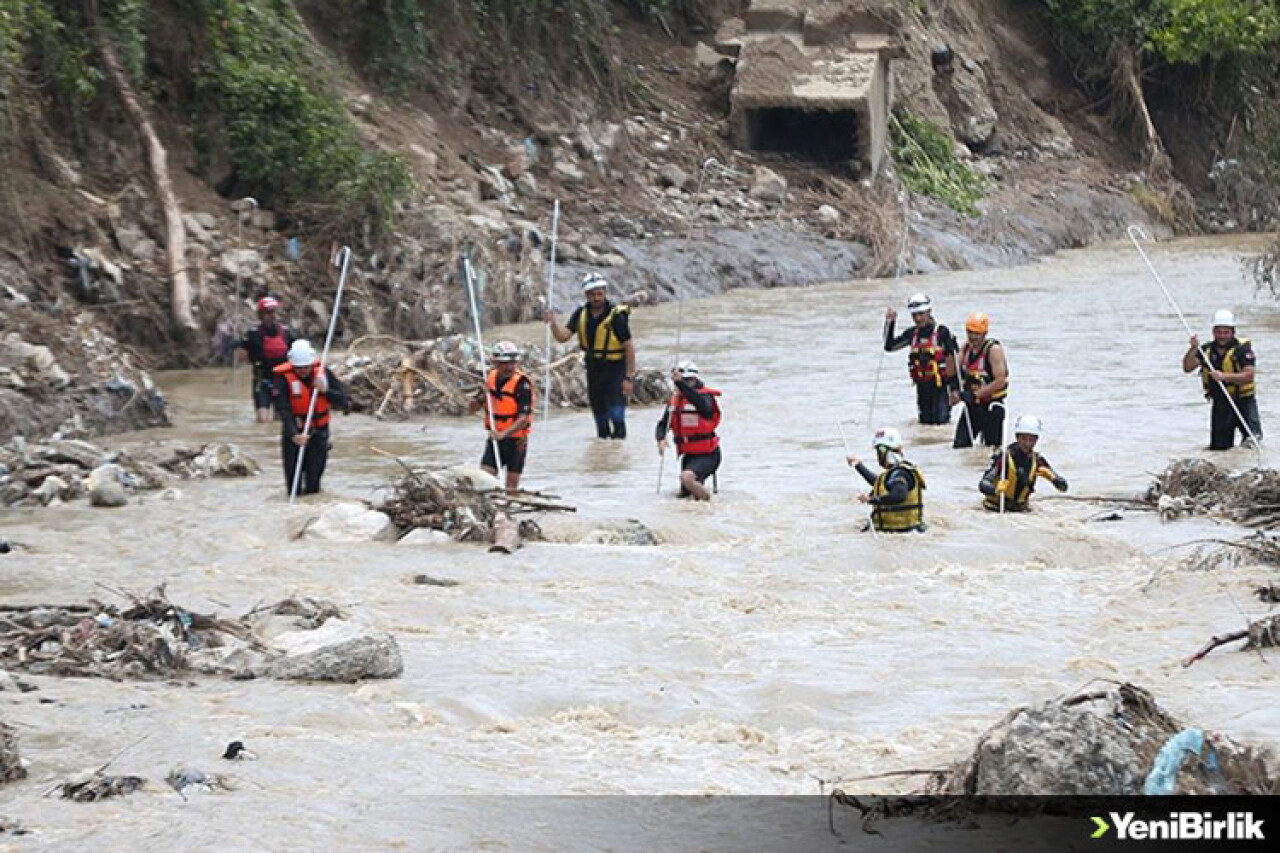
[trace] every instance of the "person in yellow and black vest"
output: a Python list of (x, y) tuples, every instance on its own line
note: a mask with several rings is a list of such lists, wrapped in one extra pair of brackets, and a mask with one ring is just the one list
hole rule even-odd
[(973, 312), (967, 319), (965, 325), (967, 340), (960, 350), (958, 359), (960, 374), (961, 391), (951, 391), (950, 404), (964, 403), (965, 408), (958, 422), (953, 447), (966, 448), (973, 446), (975, 440), (986, 446), (998, 447), (1003, 442), (1009, 371), (1004, 347), (998, 341), (988, 337), (989, 319), (985, 313)]
[(673, 434), (676, 451), (681, 461), (681, 497), (692, 496), (699, 500), (710, 500), (711, 493), (705, 486), (706, 481), (716, 473), (721, 463), (720, 441), (717, 432), (721, 419), (721, 411), (718, 401), (721, 391), (702, 384), (697, 366), (692, 361), (685, 361), (672, 371), (671, 377), (675, 390), (655, 430), (659, 455), (665, 454), (668, 430)]
[(608, 282), (599, 274), (589, 273), (583, 278), (581, 286), (588, 302), (573, 311), (564, 327), (560, 325), (554, 312), (548, 310), (544, 315), (557, 342), (565, 343), (575, 335), (585, 355), (589, 399), (599, 439), (626, 439), (625, 411), (632, 392), (635, 372), (635, 352), (629, 325), (629, 306), (611, 303), (607, 295)]
[(1256, 396), (1256, 358), (1249, 339), (1236, 337), (1234, 314), (1228, 310), (1218, 310), (1213, 317), (1213, 341), (1203, 344), (1193, 335), (1183, 361), (1183, 371), (1189, 373), (1199, 369), (1205, 397), (1211, 401), (1211, 421), (1210, 450), (1225, 450), (1234, 446), (1237, 430), (1244, 440), (1262, 440), (1262, 429)]
[(881, 428), (876, 433), (872, 442), (881, 471), (877, 473), (872, 471), (855, 455), (848, 456), (847, 460), (872, 488), (870, 493), (859, 494), (858, 501), (872, 505), (871, 522), (876, 531), (898, 533), (926, 531), (926, 525), (923, 519), (923, 495), (926, 485), (923, 473), (913, 464), (905, 459), (903, 442), (898, 430), (891, 428)]
[(286, 362), (288, 350), (296, 338), (291, 330), (276, 318), (281, 304), (274, 297), (266, 296), (257, 302), (257, 310), (260, 322), (259, 326), (246, 332), (237, 347), (244, 350), (253, 368), (252, 391), (256, 419), (260, 424), (271, 420), (273, 404), (272, 393), (275, 382), (274, 368)]
[(884, 333), (884, 348), (886, 352), (892, 352), (909, 346), (908, 365), (911, 378), (916, 387), (919, 422), (923, 424), (944, 424), (950, 421), (950, 391), (959, 391), (956, 357), (957, 345), (954, 337), (947, 327), (934, 322), (932, 300), (924, 294), (916, 294), (909, 299), (907, 306), (915, 326), (895, 336), (896, 311), (892, 308), (887, 309)]
[(994, 511), (1024, 512), (1030, 510), (1030, 498), (1040, 477), (1049, 480), (1060, 493), (1068, 490), (1068, 483), (1036, 449), (1042, 430), (1041, 419), (1031, 415), (1021, 415), (1014, 425), (1015, 441), (993, 455), (990, 465), (980, 481), (979, 488), (984, 497), (984, 508)]
[[(469, 402), (469, 410), (473, 413), (484, 409), (488, 436), (480, 467), (491, 475), (497, 476), (499, 464), (506, 469), (505, 486), (510, 493), (518, 490), (525, 463), (534, 410), (534, 393), (532, 380), (516, 367), (520, 354), (517, 345), (508, 341), (501, 341), (494, 346), (492, 352), (493, 367), (486, 376), (486, 389)], [(488, 393), (488, 407), (485, 402), (484, 393)], [(497, 460), (494, 451), (495, 443), (497, 447)]]
[[(300, 448), (306, 446), (299, 494), (319, 493), (330, 446), (329, 422), (333, 411), (344, 410), (349, 406), (346, 390), (326, 366), (318, 364), (316, 351), (307, 339), (298, 339), (289, 348), (287, 361), (274, 369), (275, 379), (274, 395), (276, 408), (282, 425), (281, 440), (282, 457), (287, 491), (291, 488)], [(317, 396), (309, 431), (303, 432), (313, 394)]]

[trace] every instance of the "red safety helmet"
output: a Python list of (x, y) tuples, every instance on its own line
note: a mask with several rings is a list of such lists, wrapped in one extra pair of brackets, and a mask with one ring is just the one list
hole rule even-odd
[(257, 310), (259, 313), (267, 311), (275, 311), (280, 307), (280, 303), (275, 297), (267, 296), (259, 300), (257, 304)]

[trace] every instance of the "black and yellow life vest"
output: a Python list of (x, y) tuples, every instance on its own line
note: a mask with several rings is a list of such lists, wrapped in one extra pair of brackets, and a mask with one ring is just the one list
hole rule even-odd
[(910, 462), (904, 461), (880, 473), (872, 488), (872, 495), (877, 498), (887, 493), (887, 482), (890, 475), (899, 469), (904, 469), (911, 473), (914, 483), (905, 501), (901, 504), (887, 505), (872, 504), (872, 524), (877, 531), (888, 532), (907, 532), (921, 529), (923, 521), (923, 491), (926, 487), (922, 472)]
[[(995, 380), (990, 361), (989, 355), (990, 349), (999, 342), (988, 338), (979, 348), (975, 349), (966, 343), (960, 366), (962, 377), (963, 387), (973, 392)], [(991, 396), (988, 402), (1004, 399), (1008, 393), (1007, 382), (1005, 387)]]
[[(1206, 363), (1225, 373), (1236, 373), (1241, 369), (1238, 363), (1239, 354), (1251, 341), (1246, 338), (1238, 338), (1224, 353), (1219, 362), (1214, 362), (1214, 355), (1217, 350), (1212, 342), (1203, 344), (1201, 348), (1203, 357), (1200, 373), (1202, 384), (1206, 398), (1211, 398), (1212, 388), (1216, 385), (1209, 375)], [(1247, 399), (1255, 396), (1257, 382), (1251, 381), (1244, 384), (1237, 385), (1229, 383), (1223, 383), (1230, 395), (1237, 399)]]
[[(1004, 511), (1021, 512), (1029, 510), (1029, 501), (1039, 477), (1050, 479), (1055, 476), (1053, 470), (1041, 465), (1039, 454), (1033, 451), (1030, 457), (1029, 466), (1018, 466), (1011, 452), (1012, 445), (1003, 451), (1004, 457), (1000, 467), (997, 471), (999, 478), (995, 485), (995, 494), (984, 497), (984, 505), (987, 509), (997, 511), (1001, 510), (1000, 497), (1002, 490), (1005, 498)], [(1001, 478), (1005, 484), (1004, 490), (1000, 486)]]
[(619, 340), (614, 332), (613, 323), (615, 317), (629, 315), (630, 307), (626, 305), (615, 305), (610, 308), (607, 315), (595, 326), (594, 340), (588, 341), (589, 308), (584, 305), (578, 319), (577, 330), (580, 347), (586, 352), (589, 361), (619, 361), (623, 359), (625, 351), (623, 342)]

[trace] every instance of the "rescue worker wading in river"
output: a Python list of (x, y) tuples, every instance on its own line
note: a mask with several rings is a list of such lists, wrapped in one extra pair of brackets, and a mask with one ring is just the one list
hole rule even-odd
[[(1242, 440), (1248, 440), (1250, 431), (1259, 442), (1263, 439), (1262, 429), (1256, 397), (1256, 358), (1249, 339), (1235, 337), (1235, 316), (1229, 310), (1218, 310), (1213, 317), (1213, 341), (1202, 345), (1194, 334), (1190, 339), (1190, 345), (1183, 358), (1183, 370), (1188, 373), (1199, 369), (1205, 397), (1211, 401), (1211, 421), (1210, 450), (1229, 450), (1234, 444), (1237, 430), (1242, 436)], [(1240, 418), (1232, 407), (1232, 400), (1239, 411)]]
[(987, 446), (998, 447), (1004, 439), (1005, 402), (1008, 392), (1008, 367), (1004, 348), (999, 342), (988, 337), (989, 319), (985, 313), (976, 312), (969, 315), (965, 325), (967, 339), (959, 354), (961, 390), (950, 392), (950, 404), (963, 403), (965, 407), (958, 421), (953, 448), (967, 448), (973, 446), (974, 439)]
[(635, 353), (629, 326), (629, 305), (616, 305), (607, 299), (608, 282), (599, 274), (589, 273), (583, 278), (581, 286), (587, 300), (586, 304), (575, 309), (564, 326), (560, 325), (554, 312), (548, 310), (544, 316), (558, 342), (565, 343), (576, 334), (580, 347), (584, 351), (589, 400), (596, 425), (598, 437), (604, 439), (626, 439), (625, 410), (632, 392), (635, 372)]
[[(313, 494), (320, 491), (330, 445), (329, 424), (332, 411), (347, 409), (348, 399), (345, 389), (328, 368), (317, 363), (317, 354), (308, 340), (298, 339), (289, 349), (287, 362), (275, 368), (275, 405), (282, 424), (281, 440), (282, 458), (287, 490), (291, 489), (300, 448), (306, 446), (298, 494)], [(303, 432), (313, 393), (317, 395), (309, 432)]]
[[(1043, 426), (1038, 416), (1024, 415), (1017, 419), (1014, 429), (1016, 440), (1005, 449), (994, 454), (990, 466), (981, 479), (979, 488), (984, 497), (984, 508), (994, 511), (1024, 512), (1030, 509), (1029, 502), (1038, 478), (1048, 479), (1060, 493), (1068, 489), (1067, 480), (1055, 471), (1048, 461), (1035, 451)], [(1003, 506), (1000, 498), (1004, 494)]]
[(889, 353), (909, 346), (908, 364), (910, 376), (916, 387), (919, 422), (923, 424), (944, 424), (950, 421), (950, 391), (959, 391), (955, 354), (957, 350), (956, 340), (948, 329), (934, 321), (931, 300), (925, 294), (916, 294), (910, 298), (907, 306), (915, 326), (895, 337), (896, 311), (892, 308), (887, 309), (884, 333), (884, 350)]
[(881, 470), (878, 474), (867, 468), (856, 455), (847, 456), (847, 462), (873, 487), (870, 494), (859, 494), (858, 501), (872, 505), (871, 521), (875, 530), (885, 532), (923, 532), (926, 528), (923, 518), (923, 495), (926, 485), (922, 472), (903, 457), (903, 442), (897, 430), (890, 428), (881, 428), (876, 433), (872, 442)]
[(495, 442), (501, 464), (506, 469), (505, 486), (508, 492), (517, 492), (525, 463), (533, 416), (534, 400), (533, 384), (529, 377), (516, 367), (519, 356), (518, 346), (508, 341), (500, 341), (493, 347), (492, 356), (493, 367), (486, 378), (486, 387), (489, 397), (487, 410), (482, 392), (469, 402), (469, 412), (485, 410), (487, 430), (490, 440), (486, 441), (480, 468), (496, 477), (499, 463), (494, 457)]
[(253, 368), (252, 383), (252, 396), (257, 422), (264, 423), (271, 419), (273, 404), (272, 394), (275, 382), (274, 369), (287, 361), (288, 352), (295, 339), (292, 331), (276, 319), (280, 304), (274, 297), (266, 296), (258, 301), (257, 308), (260, 324), (257, 328), (249, 329), (237, 346), (244, 350)]
[(664, 454), (667, 447), (667, 433), (669, 429), (674, 437), (676, 451), (681, 461), (681, 497), (692, 496), (699, 500), (710, 500), (711, 494), (704, 484), (719, 468), (721, 461), (720, 440), (716, 432), (721, 419), (721, 411), (718, 402), (720, 391), (706, 386), (700, 380), (697, 366), (690, 361), (685, 361), (672, 371), (671, 377), (675, 390), (664, 413), (657, 425), (655, 432), (659, 455)]

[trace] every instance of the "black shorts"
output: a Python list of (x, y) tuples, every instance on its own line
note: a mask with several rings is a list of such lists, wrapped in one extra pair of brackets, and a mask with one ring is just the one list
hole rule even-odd
[(255, 408), (260, 409), (271, 409), (274, 405), (273, 398), (274, 384), (271, 379), (263, 379), (255, 382), (252, 389), (252, 395)]
[(708, 454), (684, 455), (681, 459), (681, 470), (692, 471), (699, 483), (703, 483), (717, 471), (721, 463), (721, 452), (719, 448)]
[[(496, 442), (503, 467), (510, 472), (518, 474), (523, 472), (527, 450), (528, 441), (527, 436), (522, 438), (507, 438)], [(496, 470), (499, 466), (495, 463), (493, 450), (495, 442), (490, 440), (485, 442), (485, 447), (480, 466)]]

